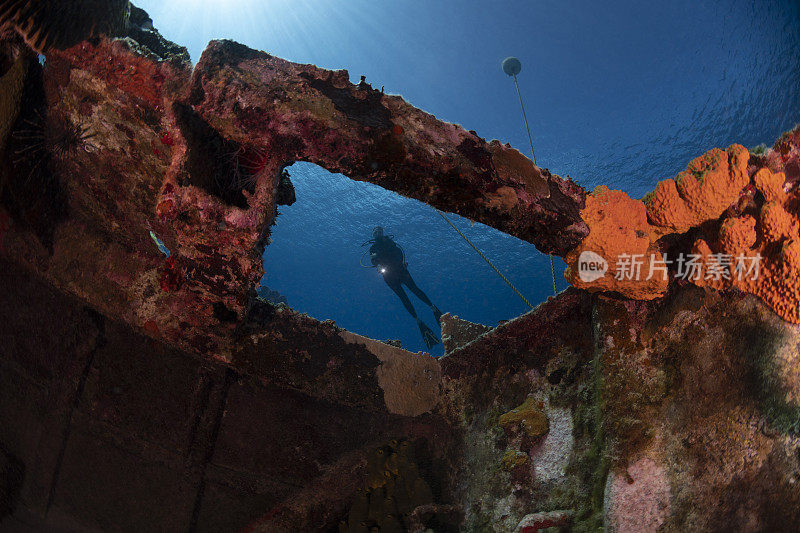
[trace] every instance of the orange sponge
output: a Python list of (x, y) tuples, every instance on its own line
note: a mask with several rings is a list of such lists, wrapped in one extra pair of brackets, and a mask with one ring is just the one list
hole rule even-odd
[(785, 237), (796, 237), (798, 232), (798, 224), (794, 217), (788, 213), (780, 202), (775, 201), (771, 201), (764, 204), (760, 213), (760, 222), (764, 237), (770, 241), (775, 242)]
[(753, 178), (755, 186), (762, 194), (767, 202), (778, 202), (783, 203), (786, 199), (786, 195), (783, 190), (785, 180), (785, 176), (783, 172), (773, 173), (767, 168), (762, 168), (756, 172)]
[(725, 253), (733, 255), (744, 254), (750, 251), (754, 245), (757, 239), (756, 226), (756, 221), (754, 217), (747, 215), (742, 217), (728, 218), (724, 220), (721, 226), (719, 234), (720, 245)]
[(701, 258), (698, 262), (702, 267), (698, 272), (698, 276), (686, 278), (696, 285), (703, 287), (709, 287), (718, 290), (722, 290), (730, 287), (733, 279), (732, 273), (733, 269), (731, 264), (733, 260), (728, 254), (715, 254), (706, 241), (702, 239), (697, 239), (694, 244), (690, 253)]
[(659, 182), (653, 192), (644, 197), (643, 201), (646, 207), (648, 217), (655, 226), (660, 226), (676, 232), (684, 232), (693, 225), (695, 216), (689, 210), (685, 201), (680, 197), (674, 179), (668, 179)]
[(789, 241), (782, 247), (781, 254), (781, 261), (784, 268), (788, 271), (795, 273), (795, 277), (800, 271), (800, 241), (794, 239)]
[[(642, 201), (632, 199), (622, 191), (611, 190), (603, 185), (587, 196), (586, 206), (581, 212), (581, 217), (589, 227), (590, 233), (577, 248), (568, 253), (565, 259), (568, 267), (564, 275), (572, 285), (592, 291), (616, 291), (635, 299), (653, 299), (664, 294), (669, 282), (662, 256), (651, 240), (651, 227), (647, 221), (645, 206)], [(597, 264), (605, 263), (606, 271), (597, 271)]]
[[(756, 295), (787, 321), (800, 323), (800, 226), (796, 212), (800, 203), (800, 189), (785, 191), (786, 176), (782, 171), (767, 168), (753, 169), (752, 183), (748, 170), (749, 152), (740, 145), (732, 145), (725, 151), (714, 149), (695, 159), (675, 179), (660, 181), (655, 190), (641, 201), (633, 200), (624, 193), (600, 186), (588, 196), (581, 216), (590, 229), (589, 237), (567, 255), (567, 280), (575, 286), (591, 290), (617, 291), (632, 299), (652, 299), (665, 294), (668, 282), (665, 262), (671, 264), (670, 276), (675, 275), (699, 286), (721, 290), (733, 288)], [(659, 252), (657, 240), (666, 234), (686, 231), (696, 227), (703, 236), (694, 240), (690, 250), (676, 250), (668, 262)], [(718, 226), (712, 223), (727, 211), (729, 215)], [(761, 195), (752, 195), (755, 188)]]
[(715, 148), (688, 163), (686, 170), (678, 174), (674, 180), (665, 180), (659, 183), (654, 192), (644, 198), (649, 220), (656, 226), (662, 227), (661, 233), (683, 232), (708, 220), (718, 218), (738, 197), (740, 192), (749, 182), (747, 167), (749, 152), (743, 146), (734, 144), (725, 151)]
[(786, 242), (781, 248), (777, 258), (765, 257), (758, 280), (745, 289), (757, 295), (779, 315), (786, 320), (795, 323), (800, 323), (800, 242), (793, 239)]

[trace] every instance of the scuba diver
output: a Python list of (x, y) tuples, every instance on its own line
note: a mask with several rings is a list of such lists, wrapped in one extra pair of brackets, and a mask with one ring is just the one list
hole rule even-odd
[(422, 290), (417, 286), (407, 268), (403, 251), (390, 237), (385, 235), (382, 227), (378, 226), (373, 229), (373, 239), (366, 242), (372, 244), (369, 250), (371, 263), (383, 276), (386, 283), (397, 295), (406, 309), (416, 321), (428, 350), (440, 342), (433, 332), (417, 315), (415, 310), (402, 286), (406, 285), (419, 299), (431, 308), (437, 323), (440, 321), (442, 313), (430, 300)]

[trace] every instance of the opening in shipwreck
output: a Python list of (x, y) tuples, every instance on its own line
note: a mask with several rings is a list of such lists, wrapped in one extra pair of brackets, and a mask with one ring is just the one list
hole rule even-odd
[[(381, 340), (400, 340), (405, 349), (442, 355), (442, 344), (427, 350), (417, 324), (377, 270), (371, 267), (368, 251), (374, 228), (379, 225), (402, 247), (409, 272), (416, 284), (443, 313), (449, 312), (467, 320), (492, 326), (525, 313), (530, 309), (474, 250), (429, 206), (368, 183), (355, 181), (310, 163), (298, 162), (288, 168), (296, 193), (296, 202), (290, 206), (282, 206), (264, 254), (265, 275), (259, 293), (275, 302), (284, 297), (287, 306), (321, 320), (329, 319), (347, 330)], [(447, 217), (500, 269), (534, 306), (553, 294), (549, 258), (530, 244), (489, 227), (452, 214)], [(404, 286), (417, 315), (439, 338), (440, 333), (431, 309)], [(555, 257), (557, 289), (564, 290), (563, 262)]]

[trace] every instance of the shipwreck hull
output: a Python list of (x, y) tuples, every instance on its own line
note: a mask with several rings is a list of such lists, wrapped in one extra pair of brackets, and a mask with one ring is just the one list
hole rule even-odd
[[(535, 166), (514, 149), (442, 121), (366, 84), (351, 85), (347, 73), (291, 63), (229, 41), (212, 42), (193, 72), (174, 45), (99, 38), (48, 54), (44, 67), (25, 53), (2, 81), (14, 89), (4, 101), (0, 229), (0, 525), (25, 529), (335, 531), (371, 525), (423, 531), (533, 531), (550, 526), (587, 531), (604, 525), (610, 530), (796, 530), (800, 520), (800, 332), (785, 310), (797, 303), (787, 288), (773, 291), (672, 282), (653, 288), (578, 284), (524, 315), (488, 331), (446, 315), (447, 354), (438, 360), (367, 339), (255, 297), (284, 168), (296, 161), (309, 161), (500, 229), (570, 261), (587, 242), (613, 245), (629, 236), (600, 233), (599, 211), (640, 210), (643, 250), (690, 249), (699, 226), (713, 237), (723, 232), (714, 221), (733, 214), (726, 203), (738, 205), (741, 217), (766, 201), (753, 190), (728, 190), (708, 221), (693, 211), (678, 222), (657, 218), (657, 205), (617, 195), (590, 196), (578, 185)], [(781, 203), (792, 217), (799, 148), (797, 131), (788, 133), (763, 157), (731, 149), (725, 172), (748, 185), (761, 168), (783, 175)], [(402, 501), (392, 493), (403, 482), (421, 499)], [(397, 464), (374, 459), (383, 452), (404, 459)], [(153, 242), (151, 232), (171, 251), (168, 259)], [(36, 153), (40, 166), (18, 154)]]

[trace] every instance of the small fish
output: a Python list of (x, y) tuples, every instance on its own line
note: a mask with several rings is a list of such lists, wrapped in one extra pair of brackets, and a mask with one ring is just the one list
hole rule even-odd
[(150, 236), (160, 251), (168, 258), (170, 257), (170, 251), (154, 232), (151, 230), (149, 232)]

